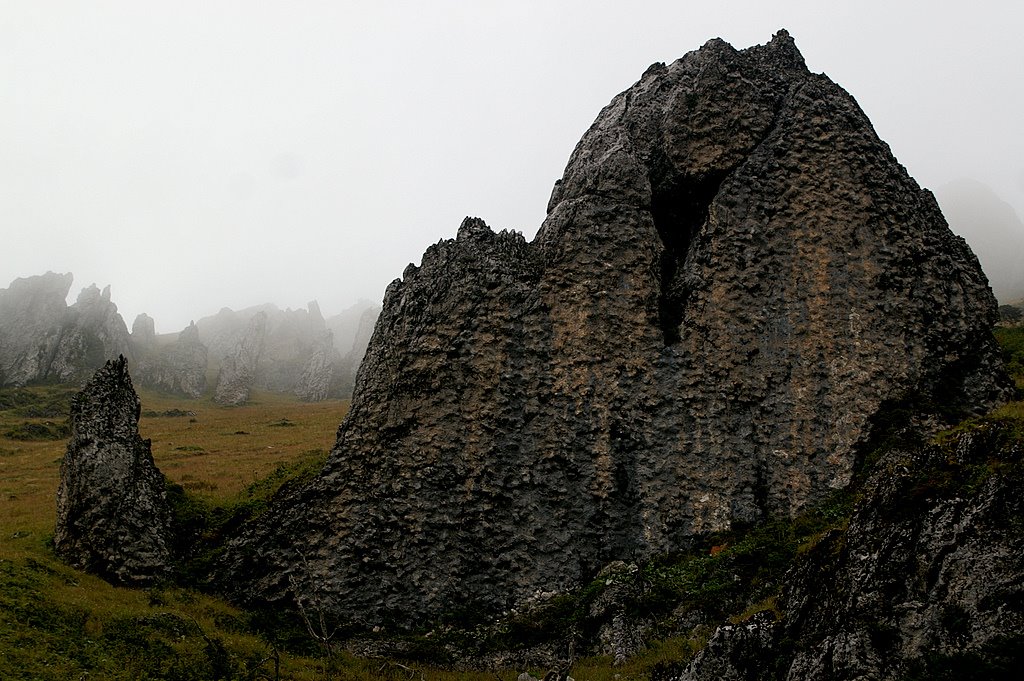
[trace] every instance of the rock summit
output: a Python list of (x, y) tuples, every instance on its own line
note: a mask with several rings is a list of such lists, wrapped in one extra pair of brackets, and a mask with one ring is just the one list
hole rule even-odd
[(577, 146), (551, 196), (546, 219), (533, 242), (468, 217), (454, 238), (432, 246), (390, 286), (334, 448), (319, 478), (277, 503), (227, 547), (217, 578), (238, 601), (318, 605), (334, 618), (407, 627), (460, 611), (497, 612), (584, 584), (610, 562), (679, 550), (697, 535), (802, 511), (848, 483), (885, 423), (903, 417), (933, 423), (985, 410), (1007, 396), (1009, 388), (991, 332), (997, 306), (976, 259), (963, 240), (951, 234), (933, 196), (907, 175), (851, 96), (825, 76), (809, 72), (791, 37), (782, 30), (768, 44), (739, 51), (718, 39), (670, 64), (655, 64), (605, 108)]

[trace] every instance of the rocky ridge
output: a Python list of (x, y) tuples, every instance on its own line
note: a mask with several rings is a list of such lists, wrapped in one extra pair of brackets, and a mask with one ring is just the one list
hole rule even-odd
[(197, 399), (203, 395), (206, 389), (206, 375), (208, 363), (208, 349), (200, 340), (198, 328), (194, 322), (177, 334), (170, 340), (158, 339), (155, 333), (153, 319), (142, 313), (134, 322), (131, 337), (132, 355), (135, 360), (135, 373), (141, 385), (155, 388), (164, 392)]
[[(362, 357), (369, 336), (362, 329), (365, 320), (331, 318), (331, 323), (324, 319), (317, 303), (312, 300), (305, 310), (281, 310), (271, 304), (235, 311), (225, 308), (216, 315), (198, 320), (200, 337), (209, 345), (211, 361), (228, 370), (221, 374), (222, 380), (233, 381), (239, 344), (252, 345), (258, 341), (252, 337), (254, 320), (259, 315), (263, 315), (262, 349), (250, 370), (251, 387), (280, 392), (293, 392), (306, 401), (350, 397), (355, 369)], [(374, 308), (363, 305), (356, 307), (369, 315), (371, 332), (376, 316)], [(344, 343), (347, 338), (349, 345), (339, 345), (337, 332)], [(226, 385), (221, 391), (225, 394), (234, 391)]]
[(809, 73), (789, 34), (780, 31), (769, 44), (738, 51), (719, 39), (669, 65), (656, 64), (605, 108), (576, 148), (549, 204), (548, 217), (531, 244), (515, 232), (494, 233), (479, 219), (464, 220), (456, 239), (439, 242), (391, 285), (357, 379), (352, 406), (321, 476), (278, 503), (227, 546), (218, 577), (223, 589), (241, 603), (315, 603), (337, 619), (410, 627), (456, 611), (498, 612), (579, 586), (612, 561), (675, 551), (699, 535), (802, 511), (848, 483), (882, 421), (895, 411), (932, 424), (985, 410), (1010, 393), (990, 331), (997, 307), (974, 255), (948, 228), (931, 194), (921, 189), (891, 155), (851, 96), (825, 77)]
[(171, 517), (166, 499), (164, 478), (154, 464), (149, 441), (141, 438), (137, 429), (141, 406), (132, 384), (125, 357), (105, 363), (73, 399), (71, 409), (71, 437), (61, 466), (54, 545), (55, 552), (70, 565), (99, 575), (112, 582), (131, 585), (147, 585), (167, 575), (171, 562)]
[(57, 274), (50, 272), (44, 275), (16, 279), (8, 289), (0, 289), (0, 385), (20, 386), (36, 382), (84, 382), (106, 359), (130, 352), (128, 329), (111, 300), (109, 286), (101, 290), (93, 284), (82, 290), (74, 304), (69, 307), (65, 301), (73, 280), (71, 274)]
[[(379, 311), (364, 302), (331, 319), (329, 326), (314, 301), (304, 310), (281, 310), (270, 304), (235, 312), (225, 307), (218, 315), (201, 319), (175, 334), (156, 334), (154, 319), (143, 313), (136, 318), (130, 334), (111, 297), (110, 288), (86, 287), (70, 307), (65, 302), (73, 280), (72, 275), (51, 273), (15, 280), (8, 289), (0, 289), (0, 386), (66, 382), (83, 383), (107, 360), (123, 355), (131, 360), (136, 384), (195, 399), (206, 393), (207, 372), (217, 372), (226, 361), (230, 365), (223, 378), (236, 382), (237, 352), (258, 313), (266, 316), (262, 341), (263, 349), (249, 379), (252, 387), (279, 392), (292, 392), (309, 401), (350, 397), (355, 374)], [(239, 393), (236, 386), (225, 384), (220, 394)]]

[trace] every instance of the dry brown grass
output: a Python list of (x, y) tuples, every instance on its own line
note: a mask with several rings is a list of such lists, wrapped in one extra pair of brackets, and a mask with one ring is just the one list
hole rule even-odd
[(317, 403), (304, 403), (291, 396), (269, 393), (256, 393), (250, 403), (241, 407), (219, 407), (207, 401), (184, 403), (179, 400), (142, 392), (144, 412), (180, 409), (193, 411), (195, 416), (144, 416), (140, 421), (140, 433), (151, 440), (155, 463), (167, 477), (194, 494), (216, 503), (233, 497), (248, 485), (265, 476), (282, 464), (295, 462), (311, 450), (327, 451), (333, 446), (336, 430), (348, 409), (348, 401), (334, 400)]

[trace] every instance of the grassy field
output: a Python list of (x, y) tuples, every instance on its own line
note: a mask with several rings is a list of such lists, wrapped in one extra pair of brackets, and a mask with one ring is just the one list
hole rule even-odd
[[(419, 665), (358, 658), (342, 653), (327, 658), (311, 642), (304, 655), (274, 648), (254, 616), (198, 591), (168, 585), (144, 590), (113, 587), (102, 580), (64, 565), (54, 556), (51, 546), (60, 463), (67, 443), (67, 410), (75, 389), (64, 385), (21, 389), (0, 389), (0, 679), (50, 680), (239, 679), (420, 679), (431, 681), (515, 679), (521, 669), (492, 672), (458, 672)], [(348, 410), (347, 400), (305, 404), (288, 395), (257, 393), (245, 407), (224, 408), (205, 400), (184, 400), (140, 389), (142, 403), (141, 436), (151, 440), (154, 459), (166, 477), (211, 507), (228, 507), (245, 501), (282, 471), (320, 463), (333, 444), (337, 427)], [(650, 665), (642, 660), (613, 671), (609, 659), (595, 657), (576, 666), (576, 679), (625, 680), (644, 677)], [(672, 641), (654, 648), (659, 656), (677, 657), (688, 644)], [(539, 677), (546, 670), (531, 669)]]
[[(171, 587), (146, 591), (111, 587), (103, 581), (63, 566), (53, 555), (51, 546), (59, 468), (66, 444), (66, 410), (74, 389), (63, 387), (0, 390), (0, 679), (274, 678), (272, 654), (266, 642), (252, 632), (245, 614), (202, 594)], [(180, 400), (141, 390), (143, 411), (139, 432), (151, 440), (155, 461), (168, 478), (211, 505), (229, 504), (252, 484), (285, 464), (323, 457), (332, 444), (336, 429), (348, 408), (345, 401), (303, 404), (287, 395), (257, 394), (249, 406), (223, 409), (207, 401)], [(319, 660), (282, 657), (281, 678), (323, 678)]]

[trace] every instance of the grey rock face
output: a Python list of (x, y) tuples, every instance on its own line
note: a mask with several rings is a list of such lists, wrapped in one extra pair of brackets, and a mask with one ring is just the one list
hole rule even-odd
[(130, 338), (133, 347), (151, 348), (155, 346), (157, 341), (155, 330), (155, 320), (151, 317), (144, 313), (140, 313), (133, 322)]
[(6, 289), (0, 289), (0, 385), (21, 385), (44, 378), (48, 373), (51, 360), (59, 343), (67, 308), (65, 300), (73, 280), (72, 275), (49, 272), (44, 275), (17, 279)]
[(330, 395), (335, 363), (335, 353), (333, 345), (333, 337), (330, 331), (326, 331), (322, 337), (320, 342), (313, 350), (307, 361), (298, 386), (294, 392), (302, 399), (311, 402), (324, 400)]
[(56, 553), (72, 566), (95, 573), (113, 582), (132, 585), (148, 584), (166, 573), (170, 560), (170, 515), (165, 496), (164, 479), (153, 463), (149, 440), (142, 440), (138, 432), (140, 403), (132, 385), (125, 358), (120, 357), (101, 368), (73, 400), (71, 411), (72, 436), (62, 463), (57, 500), (57, 520), (54, 539)]
[(200, 398), (205, 391), (208, 360), (208, 350), (200, 340), (198, 328), (193, 322), (168, 342), (155, 337), (151, 318), (141, 314), (133, 326), (132, 341), (133, 355), (136, 359), (136, 374), (139, 384), (166, 392), (193, 398)]
[(351, 340), (348, 352), (335, 360), (330, 395), (338, 397), (351, 397), (354, 388), (356, 375), (367, 349), (381, 311), (381, 307), (373, 306), (363, 308), (357, 322), (348, 332), (346, 337)]
[(365, 301), (360, 302), (325, 320), (327, 326), (334, 336), (335, 347), (342, 353), (346, 353), (360, 345), (359, 337), (365, 331), (365, 319), (368, 314), (373, 318), (358, 353), (360, 357), (373, 330), (373, 323), (379, 315), (380, 305), (373, 305)]
[(829, 534), (786, 576), (779, 623), (766, 618), (720, 629), (680, 678), (687, 681), (730, 678), (816, 680), (848, 678), (896, 679), (907, 678), (1015, 678), (1024, 667), (1024, 534), (1024, 497), (1020, 494), (1024, 458), (1019, 441), (995, 426), (961, 436), (954, 445), (893, 452), (879, 463), (846, 531)]
[(100, 290), (94, 284), (81, 291), (75, 303), (68, 308), (57, 349), (45, 379), (63, 382), (83, 381), (107, 360), (130, 354), (129, 334), (125, 323), (117, 311), (117, 306), (111, 301), (110, 286)]
[(208, 345), (211, 359), (215, 362), (223, 357), (222, 368), (234, 364), (239, 345), (248, 342), (255, 318), (262, 314), (265, 319), (262, 346), (251, 377), (251, 385), (265, 390), (294, 393), (307, 400), (321, 400), (330, 397), (347, 397), (351, 391), (351, 376), (354, 371), (342, 358), (317, 303), (313, 301), (303, 310), (281, 310), (272, 305), (265, 305), (236, 312), (226, 308), (213, 317), (201, 319), (198, 324), (201, 338)]
[(232, 353), (225, 358), (221, 368), (214, 394), (214, 401), (224, 406), (237, 406), (245, 403), (248, 399), (255, 382), (258, 363), (264, 346), (267, 322), (267, 314), (261, 310), (252, 318), (245, 336), (238, 341)]
[(580, 142), (553, 193), (547, 218), (532, 244), (513, 232), (494, 233), (479, 219), (466, 219), (454, 240), (440, 241), (391, 285), (357, 379), (352, 407), (321, 477), (277, 506), (227, 548), (220, 576), (225, 589), (239, 600), (286, 601), (315, 598), (336, 617), (413, 624), (455, 609), (502, 611), (543, 591), (564, 591), (579, 585), (608, 562), (677, 550), (693, 535), (799, 511), (847, 484), (875, 419), (897, 403), (923, 408), (931, 400), (971, 413), (1005, 398), (1008, 387), (990, 331), (997, 310), (983, 274), (964, 242), (950, 233), (931, 195), (906, 175), (850, 96), (824, 76), (809, 73), (789, 36), (782, 32), (766, 45), (739, 51), (717, 39), (668, 66), (656, 64), (606, 108)]
[(15, 280), (7, 290), (0, 290), (0, 385), (22, 385), (32, 382), (82, 382), (107, 360), (129, 352), (129, 338), (127, 328), (110, 299), (110, 287), (100, 290), (94, 285), (82, 290), (75, 304), (67, 307), (65, 299), (72, 283), (72, 274), (51, 274)]

